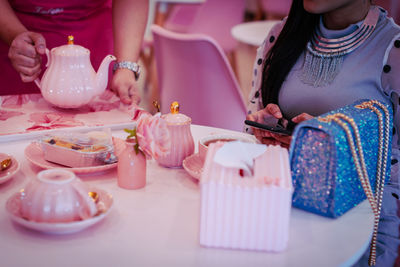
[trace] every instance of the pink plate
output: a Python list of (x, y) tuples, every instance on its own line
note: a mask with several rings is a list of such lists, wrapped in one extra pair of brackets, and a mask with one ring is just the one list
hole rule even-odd
[(201, 159), (198, 153), (196, 153), (186, 157), (183, 161), (183, 167), (192, 177), (197, 179), (200, 180), (201, 174), (203, 170), (204, 161)]
[(49, 223), (30, 221), (22, 217), (20, 213), (21, 203), (21, 191), (14, 194), (7, 200), (6, 205), (6, 209), (12, 221), (29, 229), (35, 230), (41, 232), (53, 234), (67, 234), (76, 232), (80, 231), (97, 223), (103, 219), (108, 215), (111, 208), (113, 204), (113, 199), (111, 194), (109, 194), (102, 190), (98, 189), (91, 189), (99, 195), (99, 201), (97, 204), (103, 211), (97, 215), (85, 220), (69, 222), (70, 223)]
[(54, 163), (48, 161), (44, 159), (43, 152), (39, 144), (33, 142), (26, 147), (24, 153), (25, 151), (25, 157), (33, 164), (41, 168), (47, 169), (56, 168), (64, 168), (68, 170), (72, 171), (77, 174), (82, 174), (91, 173), (108, 170), (116, 167), (118, 163), (107, 164), (98, 166), (86, 167), (77, 167), (73, 168), (64, 166)]
[(8, 158), (11, 158), (11, 166), (6, 169), (2, 171), (0, 171), (0, 184), (5, 182), (9, 180), (19, 171), (20, 167), (20, 165), (16, 159), (12, 156), (7, 154), (1, 153), (0, 154), (0, 162)]

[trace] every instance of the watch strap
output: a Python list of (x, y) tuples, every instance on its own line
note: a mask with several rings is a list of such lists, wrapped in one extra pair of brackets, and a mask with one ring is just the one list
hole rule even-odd
[(136, 81), (139, 78), (140, 74), (140, 66), (136, 62), (126, 61), (122, 61), (120, 62), (116, 62), (113, 67), (113, 72), (114, 72), (118, 69), (126, 69), (130, 70), (134, 73)]

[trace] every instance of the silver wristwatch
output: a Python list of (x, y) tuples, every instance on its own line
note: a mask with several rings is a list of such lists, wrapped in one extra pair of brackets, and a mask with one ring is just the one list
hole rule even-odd
[(134, 73), (135, 77), (135, 78), (137, 81), (140, 75), (140, 65), (135, 62), (126, 61), (122, 61), (120, 62), (116, 62), (113, 67), (113, 72), (114, 72), (118, 69), (128, 69), (130, 70)]

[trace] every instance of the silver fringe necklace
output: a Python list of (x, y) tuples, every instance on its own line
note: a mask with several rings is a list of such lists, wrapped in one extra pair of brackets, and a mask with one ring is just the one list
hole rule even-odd
[(333, 81), (340, 71), (343, 61), (345, 55), (349, 54), (363, 44), (366, 39), (371, 35), (375, 28), (378, 20), (380, 11), (377, 6), (372, 6), (361, 26), (354, 32), (346, 36), (340, 38), (330, 39), (322, 37), (318, 26), (313, 36), (307, 44), (307, 49), (300, 79), (303, 83), (317, 87), (328, 85)]

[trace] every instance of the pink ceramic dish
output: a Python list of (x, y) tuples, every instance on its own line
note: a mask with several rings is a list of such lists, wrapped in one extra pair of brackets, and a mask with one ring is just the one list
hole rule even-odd
[(58, 168), (64, 168), (68, 170), (72, 171), (77, 174), (85, 174), (103, 171), (105, 171), (116, 167), (118, 163), (107, 164), (98, 166), (86, 167), (69, 168), (55, 163), (50, 162), (44, 159), (43, 151), (39, 144), (35, 143), (31, 143), (26, 147), (24, 152), (27, 159), (33, 164), (41, 168), (47, 169)]
[(104, 160), (107, 156), (112, 150), (110, 146), (101, 146), (101, 150), (93, 152), (84, 152), (77, 150), (71, 149), (56, 145), (51, 144), (46, 140), (42, 140), (41, 144), (44, 155), (45, 160), (66, 166), (75, 168), (80, 167), (91, 167), (95, 166), (104, 165)]
[(4, 153), (0, 153), (0, 162), (8, 158), (11, 158), (11, 166), (6, 169), (2, 171), (0, 171), (0, 184), (4, 183), (9, 180), (19, 171), (20, 167), (20, 165), (18, 161), (12, 156)]
[(21, 191), (14, 194), (7, 200), (6, 205), (6, 210), (9, 215), (11, 220), (16, 223), (26, 228), (41, 232), (52, 234), (65, 234), (74, 233), (80, 231), (89, 227), (99, 222), (105, 218), (109, 213), (113, 205), (113, 199), (112, 195), (102, 190), (94, 188), (91, 188), (90, 190), (97, 193), (99, 197), (97, 205), (101, 211), (93, 217), (83, 220), (66, 223), (50, 223), (38, 222), (30, 221), (22, 217), (21, 212)]
[(198, 152), (197, 154), (193, 154), (187, 157), (183, 160), (183, 168), (194, 178), (200, 180), (201, 174), (202, 174), (204, 161), (201, 158)]

